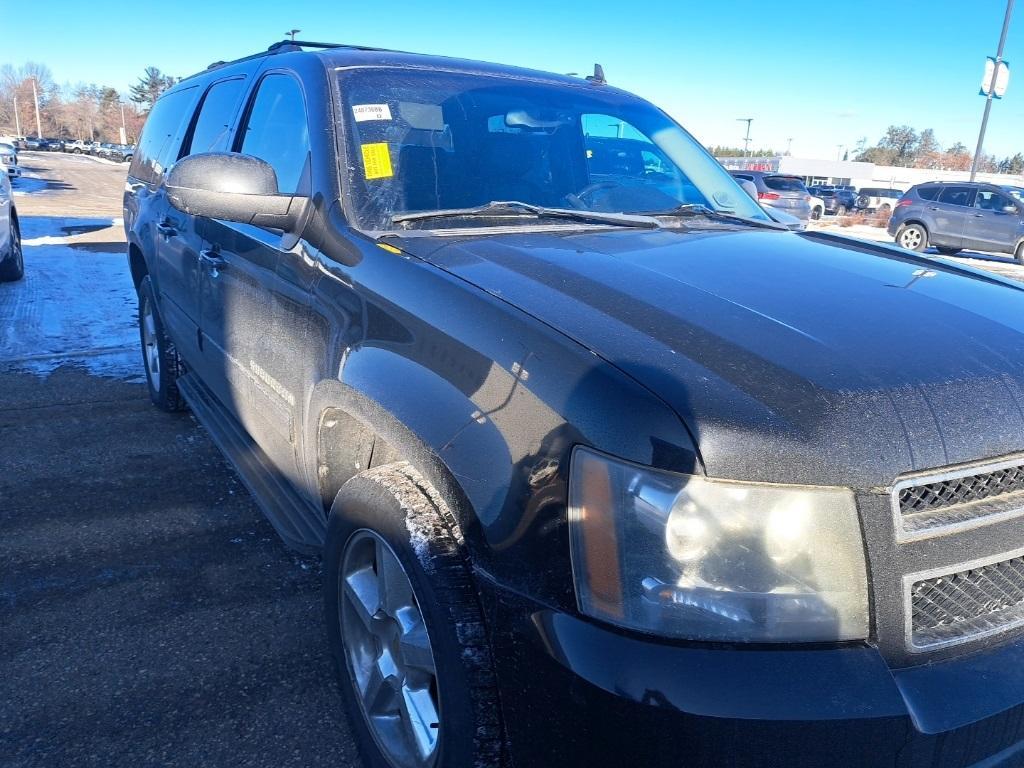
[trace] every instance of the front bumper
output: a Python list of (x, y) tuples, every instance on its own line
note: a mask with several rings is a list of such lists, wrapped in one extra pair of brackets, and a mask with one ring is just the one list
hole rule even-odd
[(1024, 764), (1024, 640), (949, 661), (900, 670), (891, 669), (879, 652), (869, 645), (775, 649), (671, 643), (622, 632), (539, 606), (483, 580), (482, 589), (493, 634), (504, 716), (517, 766), (765, 766), (1004, 766)]

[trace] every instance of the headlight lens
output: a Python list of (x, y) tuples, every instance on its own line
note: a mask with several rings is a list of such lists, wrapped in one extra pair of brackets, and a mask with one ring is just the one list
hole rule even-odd
[(569, 518), (573, 568), (579, 607), (587, 615), (628, 627), (665, 636), (702, 640), (762, 642), (815, 642), (860, 639), (868, 637), (867, 579), (862, 538), (852, 493), (847, 489), (726, 482), (666, 472), (618, 461), (584, 448), (576, 448), (572, 462)]

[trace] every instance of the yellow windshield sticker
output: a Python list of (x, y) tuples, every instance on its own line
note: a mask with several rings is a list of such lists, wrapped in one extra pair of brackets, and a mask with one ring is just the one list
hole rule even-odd
[(364, 176), (368, 180), (393, 177), (393, 171), (390, 158), (388, 143), (378, 143), (362, 144), (361, 147), (364, 166)]

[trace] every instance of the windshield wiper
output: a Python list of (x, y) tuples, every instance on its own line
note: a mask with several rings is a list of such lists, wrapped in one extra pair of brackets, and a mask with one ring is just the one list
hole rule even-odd
[(652, 229), (658, 228), (662, 225), (653, 216), (598, 212), (540, 206), (518, 201), (493, 201), (484, 205), (475, 207), (403, 213), (390, 216), (393, 224), (443, 218), (482, 218), (506, 216), (530, 216), (536, 218), (559, 218), (580, 222)]
[(702, 204), (683, 204), (672, 209), (661, 212), (648, 212), (644, 215), (655, 216), (694, 217), (699, 216), (707, 218), (741, 224), (778, 230), (786, 230), (786, 226), (773, 221), (762, 221), (716, 210)]

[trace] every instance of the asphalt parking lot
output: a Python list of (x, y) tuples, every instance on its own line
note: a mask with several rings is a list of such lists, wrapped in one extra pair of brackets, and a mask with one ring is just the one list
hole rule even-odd
[(26, 280), (0, 286), (0, 620), (0, 766), (339, 766), (356, 765), (322, 633), (319, 563), (288, 552), (196, 422), (188, 414), (166, 415), (149, 405), (136, 348), (134, 299), (123, 253), (120, 202), (126, 168), (81, 157), (23, 153), (27, 175), (14, 188), (25, 235)]

